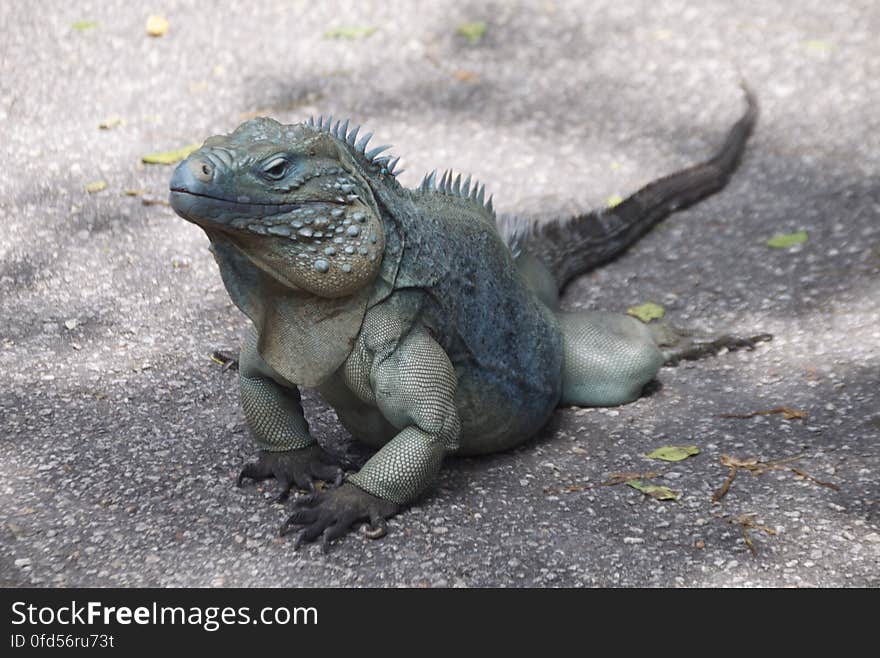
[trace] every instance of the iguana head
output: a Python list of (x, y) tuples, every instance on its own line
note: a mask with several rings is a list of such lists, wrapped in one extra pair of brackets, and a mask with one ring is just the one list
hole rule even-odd
[(170, 182), (170, 204), (179, 215), (203, 228), (213, 237), (220, 235), (237, 247), (262, 270), (287, 287), (327, 298), (344, 297), (364, 288), (374, 278), (381, 265), (385, 238), (380, 213), (371, 189), (370, 178), (389, 175), (389, 159), (376, 157), (383, 148), (364, 151), (370, 135), (355, 142), (357, 130), (348, 131), (348, 123), (331, 127), (329, 123), (283, 125), (267, 117), (246, 121), (229, 135), (213, 136), (177, 167)]

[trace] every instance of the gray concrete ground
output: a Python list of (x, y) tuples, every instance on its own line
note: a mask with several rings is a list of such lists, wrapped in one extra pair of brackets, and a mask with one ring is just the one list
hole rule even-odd
[[(0, 182), (0, 584), (29, 585), (780, 586), (878, 586), (878, 516), (880, 317), (880, 13), (875, 2), (601, 0), (594, 2), (159, 2), (171, 28), (161, 39), (145, 36), (146, 11), (129, 2), (0, 2), (0, 116), (3, 171)], [(234, 476), (252, 451), (237, 399), (236, 377), (208, 359), (217, 347), (234, 347), (244, 322), (224, 292), (204, 235), (162, 205), (145, 205), (126, 188), (164, 198), (171, 167), (141, 165), (141, 155), (201, 140), (259, 112), (292, 123), (319, 111), (353, 116), (404, 157), (408, 185), (435, 167), (456, 167), (487, 182), (500, 210), (542, 218), (597, 205), (710, 153), (742, 108), (739, 73), (756, 89), (764, 112), (741, 169), (726, 191), (667, 221), (622, 259), (577, 281), (566, 293), (568, 307), (621, 310), (650, 299), (664, 305), (672, 322), (711, 329), (772, 331), (771, 345), (663, 371), (649, 396), (614, 410), (561, 410), (541, 437), (515, 451), (487, 458), (451, 460), (433, 493), (394, 520), (380, 542), (352, 534), (325, 557), (315, 546), (297, 552), (276, 534), (286, 507), (271, 503), (272, 485), (235, 489)], [(739, 473), (720, 505), (710, 499), (728, 476), (720, 455), (768, 461), (799, 455), (790, 465), (836, 488), (816, 484), (789, 470)], [(664, 471), (655, 481), (681, 493), (680, 502), (656, 501), (625, 485), (577, 490), (621, 472)], [(348, 441), (329, 410), (311, 395), (306, 408), (320, 439), (339, 450)], [(702, 454), (674, 465), (648, 460), (643, 454), (665, 444), (697, 444)], [(810, 417), (786, 421), (779, 415), (727, 420), (718, 415), (784, 406), (804, 410)], [(800, 230), (810, 234), (805, 245), (775, 251), (764, 244), (772, 235)], [(354, 40), (324, 38), (328, 28), (374, 26), (376, 33)], [(474, 45), (455, 32), (466, 21), (486, 21), (487, 31)], [(768, 530), (750, 528), (753, 555), (736, 520), (743, 514)], [(90, 195), (83, 186), (104, 179), (107, 189)], [(114, 115), (124, 121), (108, 131), (97, 125)], [(73, 29), (76, 21), (96, 21), (91, 29)]]

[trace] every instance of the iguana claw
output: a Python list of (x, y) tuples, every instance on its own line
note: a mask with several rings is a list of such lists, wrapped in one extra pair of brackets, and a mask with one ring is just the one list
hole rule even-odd
[(671, 330), (677, 334), (676, 339), (670, 346), (661, 343), (665, 359), (665, 366), (674, 366), (685, 360), (696, 360), (715, 355), (724, 349), (735, 351), (740, 349), (753, 350), (757, 344), (773, 340), (773, 336), (767, 333), (763, 333), (751, 336), (742, 336), (730, 334), (715, 337), (702, 335), (698, 332), (675, 329)]
[(360, 521), (368, 521), (372, 527), (366, 532), (367, 537), (378, 538), (386, 533), (386, 519), (396, 514), (400, 509), (400, 505), (372, 495), (350, 483), (346, 483), (335, 489), (303, 496), (294, 503), (294, 511), (281, 527), (279, 535), (283, 536), (292, 532), (295, 526), (304, 526), (297, 532), (294, 544), (295, 549), (305, 543), (314, 541), (320, 536), (323, 551), (327, 553), (331, 541), (345, 535), (354, 524)]
[(280, 452), (259, 451), (257, 461), (247, 463), (242, 469), (237, 479), (237, 486), (241, 487), (245, 479), (262, 480), (273, 477), (278, 481), (281, 490), (275, 502), (282, 502), (287, 499), (293, 486), (311, 492), (315, 491), (314, 479), (330, 482), (335, 487), (342, 483), (343, 471), (338, 465), (332, 463), (332, 457), (316, 444), (303, 449)]

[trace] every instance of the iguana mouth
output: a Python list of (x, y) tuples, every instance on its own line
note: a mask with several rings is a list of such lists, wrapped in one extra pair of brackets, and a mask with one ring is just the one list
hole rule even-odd
[(277, 203), (252, 201), (243, 197), (232, 199), (195, 192), (179, 187), (171, 187), (169, 198), (172, 208), (182, 216), (191, 221), (208, 221), (214, 223), (226, 224), (237, 218), (261, 218), (266, 219), (297, 212), (314, 206), (346, 206), (347, 204), (329, 200), (304, 201), (295, 203)]
[[(274, 206), (282, 204), (256, 202), (235, 200), (201, 193), (193, 192), (184, 188), (176, 187), (178, 188), (173, 187), (169, 190), (173, 193), (177, 193), (186, 194), (192, 196), (199, 197), (216, 201), (234, 204), (243, 205)], [(284, 204), (292, 208), (300, 204)]]
[(227, 204), (231, 206), (241, 206), (245, 207), (256, 206), (261, 208), (272, 207), (278, 208), (280, 212), (288, 212), (314, 202), (295, 203), (286, 203), (282, 204), (269, 202), (245, 201), (227, 198), (194, 192), (183, 188), (170, 188), (172, 196), (176, 194), (183, 195), (205, 199), (220, 204)]

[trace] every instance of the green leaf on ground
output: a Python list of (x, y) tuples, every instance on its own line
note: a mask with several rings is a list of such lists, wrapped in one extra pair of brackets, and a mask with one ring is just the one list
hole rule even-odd
[(644, 456), (648, 458), (674, 462), (681, 461), (689, 457), (700, 454), (700, 449), (695, 445), (689, 446), (666, 446), (658, 448)]
[(97, 21), (90, 21), (77, 21), (71, 24), (72, 29), (79, 31), (86, 31), (97, 28), (99, 24)]
[(825, 41), (821, 40), (813, 39), (815, 40), (808, 40), (804, 42), (804, 46), (807, 50), (815, 52), (827, 52), (831, 47), (829, 43)]
[(665, 314), (665, 310), (661, 305), (651, 302), (647, 302), (627, 309), (627, 314), (637, 318), (643, 322), (648, 323), (653, 320), (662, 318)]
[(767, 241), (767, 246), (773, 248), (781, 249), (788, 248), (795, 245), (805, 243), (808, 239), (808, 235), (806, 231), (799, 231), (794, 233), (777, 235)]
[(99, 129), (105, 130), (109, 130), (119, 126), (124, 123), (123, 119), (117, 116), (113, 116), (101, 121), (98, 125)]
[(328, 39), (347, 39), (352, 40), (362, 38), (366, 38), (373, 34), (377, 28), (369, 26), (343, 26), (345, 27), (334, 28), (326, 31), (323, 36)]
[(200, 147), (200, 144), (190, 144), (175, 150), (152, 153), (142, 157), (142, 162), (149, 164), (173, 164), (184, 159)]
[(107, 188), (108, 185), (106, 181), (102, 180), (91, 182), (85, 185), (85, 191), (89, 193), (96, 193), (102, 191)]
[(607, 207), (611, 208), (615, 207), (621, 203), (625, 200), (619, 195), (613, 195), (607, 198), (606, 203)]
[(677, 501), (679, 498), (679, 494), (664, 486), (645, 484), (639, 480), (631, 480), (626, 482), (626, 485), (638, 490), (651, 497), (661, 501), (668, 500)]
[(487, 27), (485, 22), (480, 21), (478, 22), (466, 22), (459, 25), (456, 33), (466, 38), (471, 45), (475, 44), (479, 42), (485, 34)]

